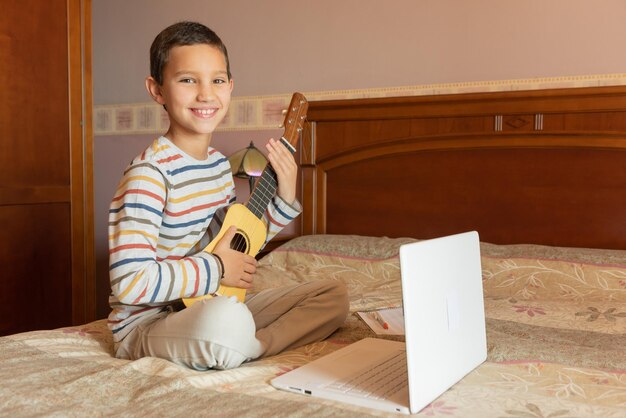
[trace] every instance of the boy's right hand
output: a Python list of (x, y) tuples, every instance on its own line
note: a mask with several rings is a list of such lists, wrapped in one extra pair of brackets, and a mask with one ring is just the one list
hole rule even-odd
[(256, 271), (256, 259), (253, 257), (230, 248), (230, 244), (235, 236), (237, 229), (235, 226), (231, 226), (216, 245), (213, 252), (221, 258), (224, 266), (224, 273), (220, 283), (229, 286), (247, 289), (252, 288), (253, 276)]

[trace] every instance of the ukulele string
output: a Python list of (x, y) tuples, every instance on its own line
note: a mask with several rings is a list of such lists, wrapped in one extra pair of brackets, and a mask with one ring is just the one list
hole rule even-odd
[(245, 240), (243, 236), (239, 231), (242, 230), (246, 230), (246, 225), (242, 225), (243, 222), (240, 218), (236, 223), (237, 226), (238, 224), (238, 232), (236, 232), (234, 239), (231, 243), (231, 248), (239, 252), (245, 252), (246, 249)]
[[(262, 207), (264, 202), (270, 202), (276, 191), (276, 185), (275, 174), (269, 165), (267, 166), (260, 177), (257, 181), (246, 207), (259, 219), (261, 220), (266, 209)], [(253, 222), (246, 224), (244, 220), (240, 219), (236, 223), (241, 231), (246, 231), (251, 236), (256, 236), (261, 225), (266, 228), (263, 223)], [(240, 252), (246, 252), (247, 246), (247, 240), (240, 232), (235, 238), (230, 247)]]
[(229, 246), (232, 249), (241, 252), (242, 244), (242, 237), (240, 233), (238, 232), (240, 229), (242, 221), (242, 217), (241, 215), (237, 218), (232, 220), (233, 224), (230, 226), (237, 226), (237, 230), (232, 240), (230, 241)]
[(235, 223), (237, 225), (238, 231), (235, 236), (231, 243), (231, 248), (239, 252), (245, 253), (249, 253), (249, 245), (248, 240), (244, 234), (246, 233), (250, 236), (254, 236), (256, 235), (258, 223), (254, 222), (249, 218), (245, 219), (242, 215)]
[[(276, 175), (271, 165), (267, 165), (260, 176), (257, 180), (248, 202), (246, 206), (257, 218), (262, 219), (264, 213), (266, 208), (262, 207), (264, 202), (270, 202), (276, 192), (277, 186), (277, 182)], [(241, 252), (247, 252), (248, 247), (246, 238), (242, 233), (238, 233), (231, 243), (231, 248)], [(246, 231), (252, 236), (256, 236), (260, 224), (256, 222), (252, 225), (242, 225), (243, 221), (241, 218), (235, 223), (240, 231)], [(281, 137), (283, 144), (285, 144), (285, 139)], [(260, 193), (261, 199), (257, 198)]]

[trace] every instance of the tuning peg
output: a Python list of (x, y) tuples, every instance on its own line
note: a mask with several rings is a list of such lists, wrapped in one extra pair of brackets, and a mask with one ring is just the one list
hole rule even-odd
[[(285, 123), (280, 123), (278, 127), (280, 128), (284, 128), (285, 127)], [(293, 125), (293, 120), (291, 119), (287, 120), (286, 122), (291, 125), (292, 123)]]

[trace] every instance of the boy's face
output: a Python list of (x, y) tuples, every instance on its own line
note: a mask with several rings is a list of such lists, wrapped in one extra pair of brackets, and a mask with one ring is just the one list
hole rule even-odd
[(206, 138), (206, 134), (211, 134), (223, 119), (227, 112), (230, 103), (233, 81), (228, 79), (225, 57), (219, 49), (206, 44), (196, 44), (185, 46), (176, 46), (170, 50), (168, 61), (163, 70), (163, 84), (159, 85), (152, 77), (148, 77), (146, 85), (154, 100), (166, 107), (170, 120), (170, 127), (168, 131), (168, 138), (176, 142), (201, 137)]

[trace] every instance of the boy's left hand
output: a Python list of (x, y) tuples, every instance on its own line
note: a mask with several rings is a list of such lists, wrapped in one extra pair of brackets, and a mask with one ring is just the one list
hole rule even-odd
[(269, 153), (268, 159), (277, 175), (278, 185), (278, 196), (290, 205), (294, 203), (296, 195), (296, 186), (298, 166), (292, 153), (288, 150), (286, 146), (279, 141), (271, 138), (266, 146)]

